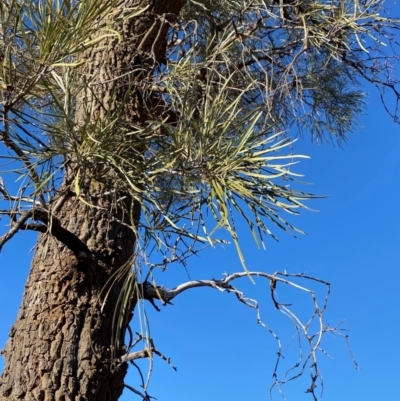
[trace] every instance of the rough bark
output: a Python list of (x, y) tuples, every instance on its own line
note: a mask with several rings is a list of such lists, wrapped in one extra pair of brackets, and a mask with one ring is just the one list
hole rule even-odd
[[(112, 401), (118, 399), (122, 391), (126, 364), (111, 372), (111, 320), (119, 290), (118, 283), (114, 288), (103, 311), (100, 310), (101, 291), (112, 274), (132, 257), (136, 238), (132, 230), (118, 221), (126, 219), (122, 211), (116, 210), (111, 199), (103, 196), (92, 198), (99, 208), (93, 208), (78, 200), (68, 186), (69, 175), (73, 174), (75, 161), (71, 161), (64, 186), (58, 195), (64, 197), (64, 201), (53, 216), (59, 235), (53, 235), (51, 219), (41, 219), (48, 232), (39, 234), (36, 250), (17, 319), (10, 332), (10, 339), (2, 352), (6, 364), (0, 380), (0, 400), (53, 401)], [(89, 60), (81, 71), (82, 76), (90, 77), (92, 84), (90, 93), (83, 93), (77, 107), (77, 121), (82, 118), (79, 104), (91, 103), (91, 119), (103, 119), (107, 111), (115, 109), (131, 87), (132, 76), (127, 74), (137, 62), (146, 65), (152, 60), (159, 61), (165, 56), (166, 38), (168, 26), (164, 21), (173, 19), (183, 6), (186, 0), (151, 0), (149, 9), (138, 18), (126, 21), (118, 27), (123, 39), (120, 43), (110, 39), (84, 56)], [(140, 124), (146, 118), (141, 103), (140, 94), (133, 92), (130, 101), (125, 102), (123, 119)], [(83, 180), (84, 191), (100, 194), (103, 187), (102, 183), (93, 184), (88, 180)], [(140, 208), (138, 203), (132, 201), (134, 220), (138, 222)], [(130, 0), (124, 3), (127, 8), (139, 2)], [(72, 244), (80, 244), (79, 251)], [(68, 240), (62, 236), (68, 231)], [(136, 305), (133, 295), (132, 308)]]
[(88, 209), (84, 204), (71, 198), (66, 201), (59, 215), (60, 223), (87, 244), (91, 252), (90, 257), (80, 261), (66, 245), (46, 234), (40, 234), (35, 254), (18, 317), (10, 333), (10, 338), (3, 353), (6, 362), (6, 366), (2, 376), (0, 400), (22, 400), (116, 400), (121, 393), (125, 366), (113, 373), (110, 373), (111, 313), (119, 288), (115, 287), (104, 313), (100, 313), (100, 292), (111, 274), (120, 266), (131, 257), (135, 239), (131, 230), (118, 224), (111, 224), (105, 213)]

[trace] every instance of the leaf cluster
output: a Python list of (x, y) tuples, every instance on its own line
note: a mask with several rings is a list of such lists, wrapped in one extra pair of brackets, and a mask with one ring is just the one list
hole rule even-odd
[[(161, 238), (173, 234), (212, 244), (214, 232), (220, 228), (228, 230), (244, 264), (234, 220), (239, 216), (246, 221), (255, 239), (261, 243), (265, 234), (273, 236), (271, 224), (291, 232), (296, 229), (281, 216), (282, 211), (294, 214), (313, 196), (293, 188), (297, 175), (292, 171), (297, 159), (304, 157), (293, 152), (291, 133), (308, 132), (316, 139), (333, 138), (340, 143), (353, 128), (362, 109), (364, 92), (359, 87), (363, 79), (390, 90), (398, 101), (397, 81), (393, 78), (389, 61), (398, 57), (385, 52), (385, 45), (396, 45), (394, 34), (399, 22), (380, 14), (383, 2), (376, 0), (233, 1), (229, 0), (188, 1), (182, 13), (169, 21), (163, 61), (149, 50), (144, 54), (140, 48), (132, 57), (132, 67), (109, 83), (111, 98), (102, 106), (105, 111), (98, 119), (84, 100), (81, 93), (95, 93), (94, 84), (97, 78), (82, 71), (91, 63), (91, 52), (111, 38), (116, 43), (123, 41), (120, 30), (122, 22), (139, 20), (151, 4), (145, 1), (138, 3), (93, 0), (71, 1), (54, 0), (24, 1), (1, 1), (0, 37), (1, 55), (0, 76), (4, 85), (1, 94), (2, 139), (9, 152), (4, 156), (26, 180), (16, 198), (37, 200), (46, 208), (62, 184), (70, 185), (77, 198), (94, 208), (98, 197), (112, 196), (111, 210), (122, 210), (131, 218), (123, 221), (143, 237), (144, 244), (154, 240), (160, 247), (165, 246)], [(139, 99), (141, 119), (127, 118), (126, 110), (133, 105), (132, 99)], [(138, 226), (127, 198), (141, 204), (142, 218)], [(111, 108), (112, 99), (122, 86), (125, 92)], [(206, 211), (215, 221), (210, 227)], [(20, 212), (23, 202), (19, 201), (15, 211)], [(120, 214), (110, 214), (111, 218), (118, 219)], [(91, 181), (91, 193), (85, 185)]]

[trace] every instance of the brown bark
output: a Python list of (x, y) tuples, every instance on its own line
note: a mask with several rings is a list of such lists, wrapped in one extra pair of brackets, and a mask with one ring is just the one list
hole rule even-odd
[[(111, 198), (100, 196), (91, 198), (101, 208), (93, 208), (76, 199), (75, 194), (68, 189), (68, 177), (59, 196), (65, 196), (64, 201), (53, 216), (55, 225), (52, 229), (51, 218), (42, 220), (49, 232), (40, 234), (22, 302), (17, 319), (10, 332), (10, 338), (3, 352), (6, 364), (0, 380), (0, 400), (53, 401), (112, 401), (118, 399), (123, 389), (123, 380), (127, 369), (126, 364), (112, 372), (111, 327), (112, 315), (120, 289), (118, 282), (110, 294), (104, 311), (100, 310), (100, 294), (108, 279), (132, 257), (136, 238), (134, 232), (120, 221), (127, 221), (124, 212), (116, 210)], [(91, 119), (105, 118), (107, 112), (115, 110), (131, 87), (132, 77), (129, 72), (138, 61), (149, 68), (152, 62), (161, 60), (165, 55), (167, 25), (165, 19), (171, 20), (183, 7), (185, 0), (149, 0), (150, 6), (146, 13), (117, 27), (123, 39), (120, 43), (110, 39), (84, 56), (90, 60), (80, 72), (91, 80), (91, 90), (84, 93), (78, 102), (76, 118), (83, 120), (79, 104), (91, 104)], [(123, 120), (141, 124), (146, 119), (139, 94), (133, 91), (128, 102), (124, 102)], [(99, 196), (106, 183), (98, 183), (94, 186), (88, 178), (82, 182), (84, 192)], [(140, 210), (138, 203), (133, 202), (133, 219), (138, 222)], [(67, 174), (74, 173), (74, 161), (71, 161)], [(130, 7), (139, 1), (127, 0), (125, 6)], [(131, 307), (135, 306), (134, 293)]]
[(122, 382), (126, 367), (110, 373), (111, 313), (119, 288), (115, 287), (104, 313), (100, 313), (100, 293), (111, 273), (131, 257), (135, 240), (132, 230), (110, 222), (105, 214), (89, 209), (82, 203), (71, 198), (66, 201), (59, 215), (60, 222), (70, 231), (86, 243), (91, 252), (90, 258), (80, 261), (69, 248), (49, 235), (40, 234), (35, 254), (18, 317), (10, 333), (10, 339), (3, 353), (6, 362), (6, 366), (2, 376), (0, 400), (116, 400), (122, 391)]

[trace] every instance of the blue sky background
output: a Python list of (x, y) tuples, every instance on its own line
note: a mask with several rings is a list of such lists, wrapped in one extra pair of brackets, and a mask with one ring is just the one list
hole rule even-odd
[[(288, 217), (292, 223), (306, 231), (309, 235), (295, 239), (276, 229), (280, 243), (268, 239), (266, 251), (257, 248), (245, 225), (239, 229), (248, 268), (272, 273), (277, 270), (295, 273), (302, 272), (330, 281), (332, 289), (325, 321), (332, 326), (346, 319), (342, 327), (348, 330), (352, 352), (361, 370), (355, 370), (344, 341), (339, 336), (327, 335), (322, 345), (332, 358), (319, 353), (319, 363), (325, 386), (323, 400), (328, 401), (372, 401), (397, 399), (400, 380), (400, 348), (398, 339), (400, 326), (400, 232), (399, 198), (400, 194), (400, 126), (392, 122), (384, 110), (372, 88), (366, 112), (360, 119), (360, 126), (343, 148), (312, 144), (306, 137), (295, 144), (296, 152), (312, 156), (295, 167), (312, 186), (304, 189), (319, 195), (330, 195), (326, 198), (307, 203), (319, 212), (304, 211), (300, 217)], [(150, 305), (146, 306), (156, 347), (166, 355), (178, 369), (177, 373), (155, 355), (150, 394), (162, 401), (268, 400), (277, 350), (276, 343), (264, 328), (258, 325), (255, 311), (239, 303), (233, 295), (209, 289), (195, 289), (178, 297), (172, 306), (163, 307), (158, 313)], [(35, 234), (22, 232), (5, 246), (0, 256), (0, 347), (4, 346), (9, 329), (16, 316), (32, 255), (30, 251), (35, 241)], [(249, 297), (259, 300), (262, 320), (282, 338), (286, 367), (297, 358), (297, 347), (294, 341), (286, 347), (293, 333), (293, 325), (272, 307), (269, 296), (269, 282), (257, 279), (255, 286), (245, 277), (238, 286)], [(190, 260), (188, 269), (192, 278), (220, 278), (223, 272), (242, 271), (234, 246), (207, 250)], [(289, 401), (312, 400), (311, 396), (303, 393), (310, 385), (307, 371), (304, 377), (281, 388)], [(185, 269), (177, 264), (157, 280), (170, 288), (188, 279)], [(301, 294), (285, 291), (279, 300), (293, 303), (295, 308), (307, 311), (310, 306), (308, 299)], [(132, 367), (126, 382), (134, 387), (137, 383), (137, 372)], [(121, 401), (138, 399), (127, 390)], [(1, 232), (6, 229), (4, 218), (0, 222)], [(283, 399), (276, 391), (273, 399)]]

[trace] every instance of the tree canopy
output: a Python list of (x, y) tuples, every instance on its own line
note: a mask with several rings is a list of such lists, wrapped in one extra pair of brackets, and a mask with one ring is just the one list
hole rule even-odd
[[(305, 155), (295, 154), (296, 135), (310, 135), (316, 141), (330, 141), (342, 145), (353, 130), (364, 107), (366, 82), (375, 85), (389, 114), (397, 121), (400, 95), (396, 75), (399, 20), (388, 14), (383, 0), (124, 0), (9, 0), (0, 2), (0, 104), (2, 152), (0, 156), (7, 166), (0, 189), (5, 207), (0, 213), (10, 218), (10, 228), (0, 239), (0, 248), (22, 228), (51, 235), (71, 249), (79, 261), (86, 260), (92, 251), (90, 241), (77, 240), (60, 221), (58, 214), (67, 198), (72, 197), (93, 213), (100, 213), (111, 224), (119, 224), (135, 234), (131, 256), (112, 271), (98, 302), (104, 307), (117, 281), (121, 290), (113, 307), (112, 350), (119, 350), (127, 326), (126, 311), (131, 308), (132, 292), (147, 300), (167, 303), (181, 292), (195, 286), (212, 286), (234, 292), (240, 301), (253, 305), (231, 283), (239, 277), (262, 276), (270, 281), (271, 299), (275, 306), (295, 320), (296, 316), (274, 297), (277, 282), (292, 285), (287, 273), (250, 272), (246, 266), (235, 222), (244, 218), (257, 244), (264, 245), (265, 237), (277, 238), (276, 228), (295, 234), (303, 232), (287, 220), (284, 213), (295, 215), (315, 196), (303, 190), (294, 166)], [(229, 233), (245, 271), (217, 280), (185, 283), (173, 290), (167, 290), (152, 279), (154, 269), (167, 269), (171, 262), (183, 263), (205, 245), (213, 246), (226, 241), (217, 236), (221, 229)], [(306, 325), (299, 324), (310, 344), (309, 362), (313, 365), (319, 337), (310, 336)], [(19, 189), (10, 191), (9, 172), (19, 174)], [(322, 320), (324, 308), (315, 301), (315, 317)], [(309, 392), (313, 394), (319, 373), (316, 367)], [(122, 357), (117, 366), (146, 354)]]

